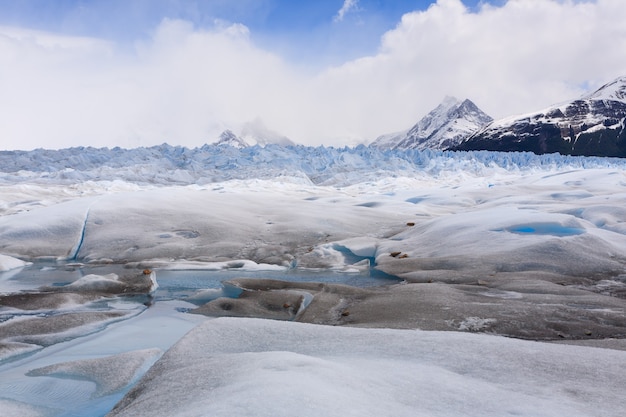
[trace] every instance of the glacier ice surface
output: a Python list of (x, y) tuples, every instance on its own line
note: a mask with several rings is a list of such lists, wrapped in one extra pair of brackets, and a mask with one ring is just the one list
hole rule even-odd
[[(412, 282), (433, 282), (429, 287), (404, 286), (443, 297), (432, 300), (481, 299), (520, 303), (530, 299), (555, 301), (550, 291), (575, 296), (585, 289), (614, 291), (617, 286), (605, 284), (624, 276), (626, 237), (626, 161), (606, 158), (579, 158), (518, 153), (411, 151), (382, 151), (362, 146), (354, 148), (255, 146), (243, 149), (206, 146), (190, 149), (166, 145), (131, 150), (80, 148), (58, 151), (0, 152), (0, 284), (5, 291), (37, 288), (36, 278), (16, 282), (15, 261), (83, 262), (101, 266), (122, 264), (161, 271), (214, 269), (279, 275), (287, 269), (357, 271), (369, 265)], [(21, 354), (17, 360), (0, 365), (0, 408), (21, 415), (58, 415), (66, 411), (61, 404), (72, 404), (82, 411), (89, 409), (96, 384), (45, 376), (26, 378), (28, 371), (84, 360), (98, 369), (104, 357), (153, 348), (164, 350), (200, 322), (208, 322), (185, 338), (150, 370), (133, 395), (156, 394), (138, 411), (139, 403), (124, 400), (117, 412), (121, 415), (200, 414), (207, 406), (216, 414), (281, 414), (283, 406), (310, 415), (416, 415), (420, 410), (429, 415), (461, 415), (470, 409), (481, 415), (595, 415), (618, 415), (626, 406), (618, 387), (624, 386), (624, 352), (590, 348), (556, 346), (483, 335), (413, 331), (336, 328), (246, 319), (216, 319), (179, 312), (197, 305), (175, 300), (162, 300), (99, 331), (33, 351), (19, 340), (3, 347)], [(469, 314), (451, 319), (457, 330), (476, 331), (503, 323), (491, 323), (493, 316)], [(574, 304), (594, 319), (608, 318), (619, 328), (620, 299), (612, 296), (610, 308)], [(537, 224), (581, 233), (509, 233), (504, 231)], [(110, 395), (97, 408), (104, 413), (120, 398)], [(390, 304), (380, 322), (405, 312)], [(205, 300), (224, 293), (209, 289), (196, 298)], [(577, 289), (562, 285), (564, 277), (576, 281)], [(99, 278), (87, 287), (114, 282)], [(201, 384), (185, 383), (195, 376)], [(378, 300), (394, 300), (380, 293)], [(349, 319), (359, 316), (356, 306)]]
[(195, 328), (162, 357), (108, 416), (114, 417), (158, 415), (183, 416), (210, 415), (214, 416), (247, 415), (263, 416), (284, 415), (296, 410), (300, 416), (379, 416), (383, 415), (406, 416), (424, 415), (433, 416), (469, 415), (492, 416), (512, 415), (525, 416), (621, 416), (625, 405), (621, 387), (626, 383), (624, 370), (626, 352), (553, 345), (467, 333), (379, 329), (360, 329), (252, 319), (222, 318), (208, 321)]

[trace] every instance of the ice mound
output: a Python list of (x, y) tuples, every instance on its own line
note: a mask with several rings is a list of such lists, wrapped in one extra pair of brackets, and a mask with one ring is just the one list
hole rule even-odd
[(323, 319), (325, 324), (340, 324), (331, 317), (341, 316), (341, 306), (346, 304), (347, 299), (362, 298), (369, 293), (366, 289), (337, 284), (329, 284), (318, 282), (295, 282), (262, 278), (241, 278), (223, 281), (224, 290), (231, 296), (214, 299), (196, 309), (190, 311), (191, 313), (217, 317), (249, 317), (282, 320), (309, 320), (309, 316), (317, 317), (321, 324)]
[(465, 282), (469, 279), (475, 282), (477, 277), (504, 272), (540, 271), (576, 277), (584, 277), (600, 275), (613, 276), (619, 275), (624, 268), (625, 258), (621, 249), (626, 243), (625, 235), (602, 228), (571, 214), (566, 208), (560, 212), (558, 203), (549, 202), (549, 209), (536, 203), (528, 206), (512, 205), (507, 202), (503, 204), (486, 203), (484, 207), (474, 207), (421, 221), (388, 239), (379, 242), (376, 258), (377, 267), (385, 272), (415, 281), (433, 280), (451, 282)]
[(229, 297), (216, 297), (189, 312), (214, 317), (248, 317), (279, 320), (293, 320), (305, 323), (342, 326), (482, 332), (534, 340), (585, 340), (622, 337), (626, 324), (626, 318), (623, 313), (626, 306), (626, 300), (549, 282), (549, 275), (515, 274), (487, 278), (471, 285), (434, 283), (424, 284), (404, 283), (379, 287), (358, 288), (345, 285), (309, 282), (293, 282), (269, 279), (241, 278), (223, 282), (225, 287), (240, 289), (236, 293), (231, 290)]
[[(279, 320), (295, 320), (303, 313), (319, 292), (331, 288), (324, 284), (316, 283), (293, 283), (289, 281), (285, 281), (270, 279), (252, 279), (236, 279), (222, 282), (223, 289), (219, 292), (225, 296), (213, 298), (199, 307), (190, 311), (190, 313), (216, 317), (244, 317), (263, 318)], [(200, 296), (195, 300), (202, 300)]]
[(16, 258), (9, 256), (0, 254), (0, 272), (8, 271), (14, 269), (23, 267), (31, 264), (30, 262), (26, 262)]
[(427, 415), (432, 417), (470, 414), (491, 417), (507, 415), (528, 416), (590, 416), (622, 417), (624, 407), (622, 388), (626, 383), (626, 352), (569, 346), (559, 346), (468, 333), (359, 329), (251, 319), (220, 318), (208, 321), (195, 328), (165, 354), (113, 410), (109, 417), (168, 415), (172, 417), (210, 414), (215, 417), (238, 415), (273, 416), (296, 410), (301, 417), (360, 415), (365, 417), (386, 415), (403, 416)]
[(120, 277), (114, 273), (103, 275), (90, 274), (82, 277), (75, 281), (62, 287), (55, 287), (60, 291), (84, 292), (119, 294), (148, 294), (152, 293), (158, 288), (158, 284), (156, 280), (156, 272), (149, 270), (145, 270), (143, 274), (136, 274)]
[(372, 258), (375, 256), (378, 244), (378, 239), (370, 237), (364, 236), (362, 237), (347, 239), (336, 243), (345, 247), (351, 251), (354, 255), (366, 258)]
[(61, 363), (31, 370), (26, 375), (31, 376), (52, 376), (64, 378), (93, 381), (96, 385), (96, 390), (92, 397), (99, 397), (112, 394), (129, 385), (161, 356), (162, 350), (154, 348), (128, 352), (101, 358), (74, 361)]
[(117, 274), (113, 273), (101, 276), (93, 274), (87, 275), (65, 286), (65, 290), (80, 291), (109, 292), (117, 293), (122, 291), (125, 285), (124, 283), (120, 282), (119, 278)]
[(302, 311), (306, 308), (306, 301), (314, 298), (311, 294), (301, 291), (287, 290), (251, 291), (245, 290), (236, 298), (218, 298), (190, 311), (191, 313), (212, 316), (245, 317), (260, 317), (279, 320), (294, 320), (298, 315)]
[(318, 269), (325, 268), (345, 272), (352, 272), (357, 273), (370, 270), (376, 255), (379, 239), (374, 237), (365, 236), (361, 236), (337, 241), (330, 243), (321, 244), (311, 248), (305, 253), (298, 258), (298, 265), (311, 269)]

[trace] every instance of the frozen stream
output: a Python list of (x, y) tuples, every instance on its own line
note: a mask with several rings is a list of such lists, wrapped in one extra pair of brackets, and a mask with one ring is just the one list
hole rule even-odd
[[(171, 270), (165, 269), (156, 271), (159, 286), (154, 296), (157, 301), (188, 298), (198, 290), (209, 289), (221, 289), (221, 281), (237, 278), (269, 278), (297, 282), (317, 282), (342, 284), (360, 287), (366, 287), (396, 283), (400, 280), (384, 273), (373, 269), (358, 272), (354, 271), (348, 272), (325, 270), (311, 270), (295, 269), (280, 269), (268, 271), (262, 270), (233, 269), (213, 270), (189, 270), (185, 269)], [(88, 274), (105, 275), (111, 273), (123, 274), (128, 269), (121, 265), (91, 266), (70, 263), (64, 264), (41, 262), (21, 269), (4, 272), (0, 272), (0, 292), (6, 293), (27, 290), (35, 290), (42, 286), (55, 286), (68, 284)]]
[[(221, 282), (228, 279), (265, 277), (300, 282), (310, 281), (346, 284), (356, 286), (372, 286), (393, 283), (398, 281), (384, 274), (367, 271), (349, 273), (288, 269), (275, 271), (246, 271), (164, 270), (156, 272), (159, 287), (150, 299), (143, 297), (115, 297), (92, 305), (70, 307), (78, 310), (120, 310), (130, 314), (99, 329), (90, 329), (86, 334), (69, 336), (68, 340), (17, 356), (6, 358), (0, 363), (0, 407), (4, 415), (21, 415), (28, 409), (36, 416), (103, 416), (169, 347), (200, 322), (207, 320), (205, 316), (185, 313), (213, 297), (226, 295), (221, 291)], [(110, 273), (128, 274), (129, 270), (119, 266), (101, 266), (97, 267), (68, 264), (37, 263), (20, 270), (0, 273), (0, 293), (32, 292), (43, 286), (53, 287), (66, 285), (90, 274), (104, 276)], [(107, 357), (108, 375), (89, 376), (88, 365), (99, 365), (88, 361)], [(5, 321), (20, 314), (3, 307), (0, 311), (0, 320)], [(56, 312), (38, 310), (26, 313), (44, 316)], [(130, 363), (137, 363), (132, 373), (120, 371)], [(50, 369), (54, 364), (68, 364), (63, 366)], [(128, 360), (129, 351), (134, 362)], [(188, 298), (197, 304), (186, 302)]]

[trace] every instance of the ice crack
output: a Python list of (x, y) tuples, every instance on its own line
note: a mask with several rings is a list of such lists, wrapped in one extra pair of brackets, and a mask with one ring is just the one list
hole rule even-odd
[(90, 211), (90, 207), (88, 207), (86, 211), (83, 223), (78, 242), (72, 249), (68, 257), (69, 260), (76, 261), (79, 253), (84, 241), (86, 231), (86, 227), (88, 222)]

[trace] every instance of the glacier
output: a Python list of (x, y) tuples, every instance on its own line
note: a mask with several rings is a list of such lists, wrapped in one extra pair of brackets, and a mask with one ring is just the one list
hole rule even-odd
[(155, 147), (130, 149), (81, 147), (57, 150), (11, 151), (0, 151), (0, 185), (28, 184), (33, 185), (70, 185), (74, 188), (85, 182), (92, 186), (106, 182), (129, 183), (142, 186), (155, 185), (199, 185), (240, 179), (276, 179), (325, 186), (347, 186), (386, 177), (399, 177), (432, 176), (466, 171), (487, 174), (495, 169), (524, 171), (572, 168), (623, 167), (626, 161), (616, 158), (572, 157), (555, 154), (541, 155), (519, 152), (504, 153), (483, 151), (455, 152), (432, 150), (384, 150), (362, 145), (344, 148), (267, 145), (263, 147), (256, 145), (241, 149), (231, 146), (205, 145), (196, 149), (163, 144)]
[(268, 145), (239, 148), (210, 144), (192, 149), (164, 144), (153, 148), (122, 149), (90, 148), (0, 152), (0, 407), (6, 415), (62, 416), (67, 415), (181, 415), (268, 415), (285, 414), (285, 407), (309, 415), (381, 414), (414, 415), (622, 415), (626, 405), (619, 390), (626, 374), (626, 160), (523, 153), (417, 151)]

